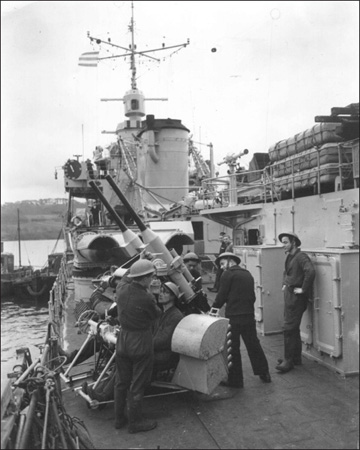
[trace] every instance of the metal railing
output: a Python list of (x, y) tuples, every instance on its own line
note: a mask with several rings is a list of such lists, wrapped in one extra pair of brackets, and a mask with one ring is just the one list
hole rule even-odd
[(49, 316), (50, 322), (57, 326), (60, 322), (65, 301), (67, 293), (67, 289), (70, 281), (72, 277), (72, 261), (68, 261), (68, 253), (64, 252), (61, 262), (59, 271), (57, 277), (51, 290), (50, 290), (48, 307), (49, 311)]
[[(305, 195), (302, 191), (304, 188), (311, 191), (310, 194), (319, 195), (324, 192), (347, 189), (358, 186), (358, 179), (355, 175), (356, 169), (354, 159), (349, 151), (358, 143), (358, 138), (356, 140), (337, 144), (337, 161), (321, 165), (320, 154), (321, 148), (315, 148), (270, 164), (261, 170), (240, 172), (203, 180), (203, 200), (205, 209), (233, 206), (240, 204), (246, 204), (264, 202), (273, 202), (281, 199), (283, 194), (288, 194), (287, 198), (296, 198)], [(316, 163), (310, 163), (314, 167), (299, 169), (304, 166), (301, 161), (306, 153), (307, 157), (316, 156)], [(282, 169), (284, 174), (279, 176)], [(220, 197), (221, 201), (216, 200)]]

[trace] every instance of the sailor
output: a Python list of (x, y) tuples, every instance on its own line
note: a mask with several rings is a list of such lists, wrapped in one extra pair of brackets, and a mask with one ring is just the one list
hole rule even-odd
[(180, 292), (178, 286), (170, 281), (163, 284), (160, 290), (158, 301), (162, 308), (163, 312), (160, 317), (156, 320), (153, 333), (154, 335), (154, 364), (153, 375), (156, 376), (156, 373), (165, 370), (167, 371), (176, 368), (179, 360), (179, 355), (171, 351), (171, 344), (172, 336), (177, 325), (184, 317), (183, 313), (175, 306), (176, 302), (180, 297)]
[[(99, 319), (105, 319), (105, 313), (108, 321), (113, 325), (118, 324), (118, 315), (117, 302), (112, 300), (103, 293), (109, 288), (111, 288), (116, 292), (116, 290), (121, 288), (121, 286), (132, 282), (132, 278), (129, 277), (129, 269), (112, 266), (112, 275), (101, 280), (99, 284), (90, 297), (90, 309), (95, 311)], [(71, 352), (63, 350), (59, 344), (58, 347), (58, 352), (60, 356), (64, 356), (67, 358), (64, 364), (70, 364), (74, 359), (77, 356), (74, 366), (79, 364), (85, 361), (94, 355), (94, 353), (99, 351), (101, 347), (101, 340), (95, 334), (82, 349), (80, 354), (78, 355), (79, 349), (76, 349)], [(152, 253), (143, 251), (140, 256), (140, 259), (148, 259), (152, 258)], [(91, 320), (96, 320), (95, 317)]]
[(133, 433), (151, 430), (157, 426), (157, 422), (142, 417), (142, 404), (145, 388), (150, 383), (153, 367), (154, 354), (152, 328), (156, 320), (161, 314), (161, 309), (157, 306), (155, 297), (148, 291), (155, 271), (153, 264), (145, 259), (140, 259), (131, 266), (128, 277), (132, 278), (132, 282), (123, 284), (116, 292), (120, 330), (117, 338), (116, 351), (115, 413), (115, 428), (122, 428), (126, 423), (125, 410), (127, 402), (128, 420), (128, 432)]
[(223, 243), (225, 247), (225, 252), (233, 252), (233, 243), (230, 236), (227, 234), (226, 233), (223, 237)]
[(229, 319), (231, 328), (232, 346), (232, 365), (229, 370), (228, 381), (222, 384), (239, 389), (243, 387), (243, 378), (242, 363), (240, 351), (240, 335), (245, 344), (250, 360), (254, 374), (259, 376), (262, 381), (267, 383), (271, 382), (267, 360), (257, 336), (254, 313), (255, 294), (254, 289), (254, 280), (250, 272), (240, 267), (239, 265), (241, 261), (238, 256), (230, 252), (225, 252), (216, 259), (223, 271), (220, 281), (219, 291), (212, 306), (220, 309), (226, 302), (225, 313), (225, 317)]
[[(230, 236), (225, 233), (226, 232), (221, 232), (219, 236), (219, 239), (221, 243), (219, 251), (219, 255), (226, 252), (233, 252), (233, 245)], [(215, 292), (217, 293), (219, 289), (219, 285), (221, 274), (222, 276), (223, 271), (219, 265), (216, 274), (214, 285), (212, 288), (207, 289), (211, 292)]]
[[(154, 362), (152, 379), (156, 379), (156, 376), (159, 372), (170, 371), (176, 368), (179, 359), (179, 355), (171, 351), (171, 344), (172, 336), (176, 327), (184, 316), (181, 312), (175, 305), (176, 300), (180, 298), (180, 292), (178, 287), (172, 282), (166, 282), (161, 286), (158, 302), (161, 306), (163, 310), (162, 314), (156, 321), (153, 328), (154, 356)], [(82, 388), (83, 392), (87, 394), (92, 399), (102, 402), (110, 401), (114, 399), (115, 369), (106, 380), (100, 382), (95, 390), (84, 381)]]
[(274, 368), (282, 373), (288, 372), (294, 368), (294, 365), (301, 365), (301, 360), (302, 346), (300, 334), (300, 326), (302, 317), (307, 307), (308, 300), (312, 294), (312, 286), (315, 276), (315, 269), (308, 255), (300, 250), (301, 242), (299, 238), (295, 233), (289, 232), (280, 234), (278, 238), (283, 245), (284, 250), (287, 255), (285, 262), (285, 269), (283, 275), (284, 309), (284, 323), (283, 327), (284, 333), (284, 360), (278, 359), (278, 365)]
[(201, 275), (199, 269), (199, 265), (201, 261), (197, 254), (193, 252), (188, 252), (183, 258), (183, 260), (190, 273), (193, 277), (195, 280), (195, 288), (198, 290), (202, 288), (202, 282)]

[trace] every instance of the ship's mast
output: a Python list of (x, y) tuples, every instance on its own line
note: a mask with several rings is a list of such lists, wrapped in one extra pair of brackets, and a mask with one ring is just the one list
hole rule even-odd
[[(131, 19), (129, 27), (131, 34), (131, 44), (128, 48), (112, 43), (109, 38), (107, 42), (103, 40), (90, 35), (90, 32), (88, 32), (88, 36), (91, 42), (108, 45), (114, 48), (117, 48), (125, 51), (126, 52), (118, 55), (107, 56), (105, 57), (99, 57), (98, 60), (99, 61), (130, 56), (131, 72), (131, 88), (135, 90), (137, 89), (136, 78), (136, 61), (135, 59), (136, 55), (142, 56), (159, 62), (160, 60), (148, 54), (155, 52), (165, 50), (185, 47), (190, 44), (190, 40), (188, 38), (186, 43), (170, 46), (166, 46), (162, 43), (162, 47), (141, 51), (136, 51), (136, 47), (134, 35), (135, 24), (134, 19), (134, 5), (131, 1), (131, 6), (132, 10)], [(101, 99), (104, 101), (118, 101), (123, 99), (117, 99)], [(151, 98), (146, 100), (152, 100)]]
[(170, 46), (161, 45), (161, 47), (142, 51), (138, 51), (136, 47), (135, 40), (134, 2), (130, 2), (132, 10), (130, 24), (128, 28), (131, 33), (131, 44), (127, 47), (122, 46), (112, 43), (110, 39), (106, 41), (90, 35), (88, 31), (88, 37), (90, 41), (99, 44), (104, 44), (125, 51), (118, 55), (115, 55), (97, 58), (98, 61), (123, 57), (130, 57), (131, 83), (131, 89), (125, 93), (124, 98), (101, 98), (102, 102), (113, 101), (122, 101), (124, 105), (124, 112), (126, 120), (118, 125), (115, 132), (103, 130), (102, 134), (118, 134), (121, 130), (130, 129), (135, 129), (141, 127), (141, 121), (145, 114), (145, 101), (166, 101), (167, 98), (145, 98), (144, 94), (138, 89), (136, 79), (136, 56), (143, 57), (159, 62), (160, 60), (149, 54), (163, 50), (174, 49), (180, 50), (190, 44), (189, 38), (186, 43)]
[(19, 267), (21, 267), (21, 245), (20, 228), (20, 214), (19, 209), (17, 209), (18, 223), (18, 241), (19, 259)]
[(131, 34), (131, 71), (132, 75), (131, 80), (131, 85), (132, 89), (136, 89), (137, 88), (136, 79), (136, 73), (135, 54), (134, 33), (134, 8), (133, 1), (131, 4), (132, 12), (130, 28)]

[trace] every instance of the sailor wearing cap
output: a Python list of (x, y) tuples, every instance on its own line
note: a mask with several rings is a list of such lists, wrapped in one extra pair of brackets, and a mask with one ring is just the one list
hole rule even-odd
[(117, 338), (116, 351), (115, 415), (115, 428), (122, 428), (126, 422), (125, 409), (127, 404), (128, 410), (128, 432), (133, 433), (151, 430), (157, 426), (157, 422), (143, 418), (141, 409), (145, 389), (151, 379), (154, 355), (152, 328), (156, 319), (161, 315), (161, 309), (157, 306), (155, 297), (150, 293), (149, 289), (155, 269), (152, 263), (146, 259), (140, 259), (131, 266), (128, 277), (132, 279), (132, 283), (125, 283), (118, 288), (116, 294), (118, 309), (118, 318), (121, 327)]
[(303, 314), (307, 307), (308, 300), (311, 296), (312, 290), (312, 286), (315, 276), (315, 269), (308, 255), (300, 250), (301, 242), (298, 236), (292, 232), (282, 232), (278, 237), (287, 255), (285, 263), (285, 268), (283, 276), (284, 308), (284, 360), (279, 359), (276, 368), (279, 372), (285, 373), (293, 369), (295, 365), (301, 364), (301, 358), (302, 346), (300, 334), (300, 325)]
[(225, 316), (230, 320), (232, 344), (232, 365), (229, 370), (227, 386), (239, 388), (243, 388), (243, 377), (242, 364), (240, 350), (240, 335), (245, 344), (251, 363), (254, 374), (259, 376), (261, 380), (268, 383), (271, 379), (267, 360), (257, 336), (254, 312), (255, 295), (254, 288), (254, 280), (250, 272), (238, 265), (241, 263), (240, 257), (230, 252), (224, 252), (217, 257), (216, 261), (223, 271), (220, 281), (219, 289), (212, 308), (220, 308), (226, 303)]

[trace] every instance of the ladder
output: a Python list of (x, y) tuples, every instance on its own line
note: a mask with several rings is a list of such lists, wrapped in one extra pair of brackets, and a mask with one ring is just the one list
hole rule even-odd
[(207, 164), (204, 160), (199, 150), (193, 145), (193, 141), (189, 139), (189, 155), (191, 155), (198, 173), (199, 178), (209, 178), (210, 176), (210, 170)]

